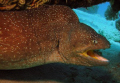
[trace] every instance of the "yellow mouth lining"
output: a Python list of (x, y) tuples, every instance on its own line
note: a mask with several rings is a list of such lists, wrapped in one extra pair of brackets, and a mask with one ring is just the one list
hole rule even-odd
[(89, 57), (102, 61), (109, 61), (107, 59), (99, 55), (92, 50), (87, 50), (89, 51), (86, 51), (82, 53), (79, 54), (85, 56), (87, 57)]
[(93, 50), (89, 50), (91, 51), (87, 51), (83, 52), (83, 55), (92, 57), (93, 58), (98, 59), (94, 54)]

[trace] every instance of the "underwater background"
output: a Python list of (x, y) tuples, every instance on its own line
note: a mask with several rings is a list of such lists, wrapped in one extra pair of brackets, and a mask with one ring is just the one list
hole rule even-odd
[[(106, 71), (106, 73), (100, 72), (98, 73), (98, 71), (100, 71), (95, 69), (95, 70), (93, 74), (95, 75), (95, 74), (99, 75), (96, 77), (94, 78), (97, 78), (98, 77), (99, 81), (95, 80), (96, 79), (91, 79), (91, 82), (90, 80), (85, 82), (83, 80), (83, 83), (120, 83), (120, 11), (116, 12), (112, 11), (112, 9), (109, 2), (105, 2), (107, 3), (104, 3), (90, 7), (86, 8), (81, 8), (73, 9), (75, 13), (76, 13), (79, 18), (79, 21), (90, 26), (98, 33), (102, 35), (108, 39), (111, 45), (109, 49), (101, 50), (100, 51), (102, 52), (103, 56), (107, 58), (108, 60), (109, 58), (110, 64), (108, 66), (102, 67), (94, 67), (96, 68), (103, 69), (101, 70)], [(98, 76), (101, 75), (101, 74), (103, 75), (99, 77)], [(91, 74), (90, 77), (92, 78)], [(81, 10), (83, 11), (78, 11)], [(95, 73), (96, 71), (97, 73)]]
[(119, 11), (118, 14), (114, 13), (117, 15), (113, 16), (113, 17), (104, 12), (110, 7), (110, 3), (108, 2), (91, 7), (85, 8), (81, 8), (73, 9), (73, 10), (77, 15), (79, 17), (79, 21), (86, 24), (90, 26), (97, 32), (107, 38), (111, 44), (111, 46), (109, 49), (101, 50), (100, 51), (105, 58), (109, 59), (110, 63), (110, 64), (106, 66), (92, 67), (81, 66), (73, 65), (69, 65), (58, 63), (56, 63), (48, 64), (32, 68), (27, 69), (15, 70), (8, 70), (10, 71), (5, 70), (1, 70), (0, 72), (0, 76), (1, 80), (0, 83), (120, 83), (120, 20), (120, 15)]

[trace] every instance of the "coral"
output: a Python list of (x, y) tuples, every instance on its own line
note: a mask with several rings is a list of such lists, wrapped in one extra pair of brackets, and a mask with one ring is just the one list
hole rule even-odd
[(118, 20), (117, 20), (115, 24), (117, 29), (120, 31), (120, 19)]
[(114, 11), (118, 12), (120, 10), (120, 6), (119, 3), (120, 5), (120, 0), (111, 0), (110, 3)]
[(111, 6), (109, 5), (105, 13), (105, 16), (107, 20), (114, 20), (118, 18), (118, 12), (114, 11), (113, 10)]
[(86, 7), (88, 7), (99, 4), (100, 3), (108, 1), (106, 0), (0, 0), (0, 10), (16, 10), (29, 9), (36, 8), (40, 5), (47, 5), (45, 4), (50, 5), (65, 5), (70, 7), (71, 8)]

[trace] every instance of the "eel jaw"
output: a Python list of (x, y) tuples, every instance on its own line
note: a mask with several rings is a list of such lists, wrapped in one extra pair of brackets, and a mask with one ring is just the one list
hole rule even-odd
[[(97, 54), (97, 53), (94, 52), (93, 50), (89, 50), (84, 52), (86, 52), (78, 53), (78, 55), (83, 56), (92, 60), (95, 60), (97, 62), (101, 63), (99, 65), (105, 65), (109, 63), (109, 60), (108, 60), (105, 58)], [(102, 63), (102, 64), (101, 64)]]

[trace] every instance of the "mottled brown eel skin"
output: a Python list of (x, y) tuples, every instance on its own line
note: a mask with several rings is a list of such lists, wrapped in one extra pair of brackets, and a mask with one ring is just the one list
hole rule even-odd
[(95, 53), (95, 52), (92, 50), (109, 48), (110, 46), (109, 42), (102, 36), (98, 34), (90, 27), (84, 24), (80, 23), (77, 16), (69, 7), (57, 5), (51, 6), (46, 6), (40, 6), (39, 8), (35, 9), (26, 10), (18, 11), (0, 11), (0, 69), (6, 69), (4, 70), (11, 69), (22, 69), (32, 67), (49, 63), (59, 62), (68, 64), (72, 64), (90, 66), (97, 66), (104, 65), (108, 64), (109, 61)]

